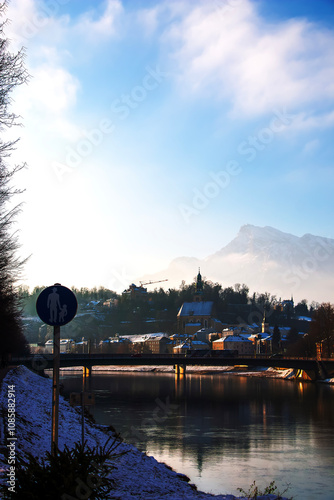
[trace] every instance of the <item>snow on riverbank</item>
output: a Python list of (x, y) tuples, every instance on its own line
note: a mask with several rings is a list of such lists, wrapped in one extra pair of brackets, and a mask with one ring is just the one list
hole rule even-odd
[[(15, 392), (15, 434), (17, 438), (15, 442), (15, 453), (30, 452), (37, 457), (43, 457), (46, 451), (50, 450), (51, 434), (51, 397), (52, 383), (51, 379), (44, 378), (32, 372), (24, 366), (20, 366), (9, 371), (2, 383), (0, 394), (0, 435), (1, 440), (0, 457), (0, 480), (4, 483), (7, 477), (8, 462), (3, 453), (6, 446), (6, 440), (7, 422), (1, 420), (8, 409), (8, 386), (14, 386)], [(109, 498), (117, 500), (157, 500), (161, 499), (172, 500), (188, 499), (193, 500), (207, 500), (211, 498), (218, 500), (233, 500), (237, 498), (232, 495), (213, 495), (197, 491), (189, 484), (182, 479), (182, 475), (171, 470), (164, 464), (158, 462), (152, 457), (146, 455), (131, 445), (122, 442), (117, 451), (127, 451), (127, 453), (115, 461), (116, 468), (111, 472), (111, 476), (115, 482), (115, 487), (110, 493)], [(70, 448), (81, 439), (81, 414), (60, 396), (59, 407), (59, 448), (63, 449), (65, 444)], [(102, 426), (95, 425), (86, 420), (85, 425), (86, 429), (85, 436), (89, 446), (103, 445), (110, 435), (103, 431)], [(275, 499), (275, 495), (268, 495), (257, 499)]]

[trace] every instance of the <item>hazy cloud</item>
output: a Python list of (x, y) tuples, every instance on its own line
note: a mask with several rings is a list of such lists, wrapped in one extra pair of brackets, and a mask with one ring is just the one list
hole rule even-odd
[(187, 91), (191, 90), (195, 94), (205, 94), (230, 101), (232, 113), (239, 116), (255, 116), (272, 111), (273, 107), (284, 106), (292, 110), (301, 107), (312, 107), (312, 103), (326, 101), (334, 97), (334, 59), (333, 54), (334, 34), (302, 19), (295, 19), (273, 25), (260, 17), (256, 9), (256, 5), (247, 0), (241, 0), (233, 8), (225, 9), (224, 15), (220, 15), (215, 5), (197, 5), (182, 19), (169, 28), (169, 42), (177, 43), (178, 47), (174, 52), (174, 58), (178, 64), (181, 81)]
[(117, 31), (116, 24), (119, 17), (123, 12), (123, 8), (122, 3), (118, 0), (107, 0), (105, 3), (105, 8), (101, 16), (96, 18), (96, 14), (95, 10), (92, 10), (83, 14), (79, 19), (75, 26), (75, 30), (81, 33), (86, 38), (96, 41), (96, 37), (106, 36), (107, 37), (114, 35)]

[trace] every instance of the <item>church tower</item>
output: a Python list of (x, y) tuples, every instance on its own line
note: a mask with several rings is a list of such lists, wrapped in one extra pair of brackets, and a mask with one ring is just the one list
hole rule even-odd
[(200, 273), (200, 267), (198, 273), (197, 277), (195, 290), (194, 301), (197, 302), (201, 302), (203, 299), (203, 284), (202, 277)]
[(268, 333), (269, 331), (269, 323), (266, 322), (266, 313), (264, 310), (264, 313), (262, 325), (262, 333)]

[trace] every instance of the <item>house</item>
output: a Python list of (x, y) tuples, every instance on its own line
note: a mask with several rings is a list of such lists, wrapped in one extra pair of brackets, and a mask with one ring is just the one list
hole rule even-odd
[(183, 343), (173, 347), (173, 354), (185, 354), (188, 352), (191, 347), (191, 346), (190, 342), (183, 342)]
[(238, 355), (253, 355), (255, 351), (253, 342), (239, 335), (229, 335), (221, 338), (212, 342), (212, 350), (233, 350), (238, 351)]
[[(71, 339), (60, 339), (59, 345), (60, 351), (60, 353), (66, 353), (70, 352), (74, 343), (75, 342)], [(53, 352), (53, 339), (49, 339), (45, 344), (44, 352), (47, 354), (52, 354)]]
[(216, 334), (218, 338), (219, 332), (217, 332), (215, 328), (202, 328), (196, 332), (194, 338), (199, 341), (207, 342), (211, 342), (210, 341), (209, 339), (211, 334)]
[(131, 342), (127, 339), (110, 338), (103, 341), (101, 341), (99, 345), (100, 347), (101, 352), (105, 353), (122, 354), (126, 354), (130, 352), (130, 350)]
[(164, 335), (162, 336), (158, 336), (149, 338), (146, 342), (147, 345), (149, 350), (152, 354), (165, 354), (169, 352), (169, 344), (171, 344), (171, 340), (167, 337)]
[(269, 334), (265, 332), (251, 335), (248, 339), (252, 341), (256, 354), (272, 354), (272, 336)]
[(103, 302), (103, 307), (111, 309), (112, 308), (117, 306), (119, 302), (119, 300), (115, 298), (111, 298), (106, 300)]
[(188, 351), (199, 351), (203, 350), (208, 351), (211, 347), (205, 342), (187, 339), (187, 341), (173, 347), (173, 353), (176, 354), (186, 354), (190, 352)]
[(122, 296), (131, 298), (133, 300), (146, 300), (148, 299), (147, 288), (145, 288), (141, 285), (142, 286), (137, 286), (136, 284), (132, 283), (129, 287), (129, 288), (123, 291)]

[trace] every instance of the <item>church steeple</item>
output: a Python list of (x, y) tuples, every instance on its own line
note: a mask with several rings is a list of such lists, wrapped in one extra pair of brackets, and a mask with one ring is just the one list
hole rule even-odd
[(202, 300), (203, 292), (203, 284), (202, 277), (200, 272), (200, 268), (199, 268), (197, 277), (196, 284), (194, 300), (198, 302)]
[(266, 312), (264, 308), (264, 313), (262, 325), (262, 333), (268, 333), (269, 331), (269, 323), (266, 322)]

